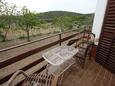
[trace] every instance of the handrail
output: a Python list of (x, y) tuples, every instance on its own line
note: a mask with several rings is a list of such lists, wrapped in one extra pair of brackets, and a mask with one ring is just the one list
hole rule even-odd
[[(75, 30), (69, 30), (71, 31), (61, 32), (57, 34), (45, 37), (35, 40), (28, 42), (27, 42), (17, 45), (6, 48), (2, 49), (0, 49), (0, 52), (8, 51), (9, 50), (17, 48), (23, 46), (34, 43), (40, 41), (53, 37), (64, 34), (64, 33), (68, 33), (73, 31)], [(60, 41), (61, 40), (61, 36), (59, 36)], [(80, 32), (78, 33), (80, 33), (84, 32), (82, 31)]]

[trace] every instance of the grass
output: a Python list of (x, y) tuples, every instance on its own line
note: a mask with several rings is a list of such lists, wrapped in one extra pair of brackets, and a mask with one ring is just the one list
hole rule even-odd
[[(49, 31), (46, 33), (40, 33), (34, 34), (30, 36), (30, 39), (33, 39), (35, 37), (45, 35), (50, 36), (48, 35), (59, 33), (61, 31), (55, 31), (49, 32)], [(9, 39), (8, 41), (8, 38), (5, 42), (12, 41), (17, 40), (15, 39), (23, 40), (27, 39), (27, 36), (25, 35), (18, 37), (14, 39)], [(3, 41), (3, 37), (1, 33), (0, 35), (0, 43), (2, 43)], [(82, 29), (80, 28), (78, 29), (74, 30), (76, 31), (80, 31)], [(64, 31), (66, 31), (65, 29)]]
[(0, 42), (4, 41), (3, 40), (3, 37), (1, 35), (0, 37)]
[(21, 36), (17, 39), (26, 39), (28, 37), (22, 36)]

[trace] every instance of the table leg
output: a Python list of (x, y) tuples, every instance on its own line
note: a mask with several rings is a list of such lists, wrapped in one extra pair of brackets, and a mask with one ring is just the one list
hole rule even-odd
[(58, 85), (59, 86), (61, 86), (64, 75), (64, 72), (63, 74), (59, 76)]
[(46, 69), (46, 73), (48, 76), (48, 65), (47, 63)]

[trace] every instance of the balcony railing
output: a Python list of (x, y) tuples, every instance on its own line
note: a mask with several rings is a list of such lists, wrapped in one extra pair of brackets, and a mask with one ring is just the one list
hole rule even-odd
[[(16, 63), (21, 61), (27, 58), (30, 58), (30, 56), (34, 56), (33, 55), (45, 50), (50, 48), (52, 47), (59, 46), (64, 43), (71, 39), (72, 38), (77, 37), (77, 38), (81, 36), (83, 36), (81, 35), (85, 32), (83, 31), (79, 32), (75, 31), (67, 31), (69, 32), (65, 32), (50, 36), (36, 40), (28, 42), (18, 45), (10, 47), (3, 49), (0, 50), (0, 54), (2, 58), (1, 58), (2, 60), (0, 62), (0, 70), (1, 68), (0, 73), (4, 76), (0, 75), (1, 76), (0, 79), (0, 85), (4, 84), (5, 82), (9, 80), (9, 79), (13, 74), (16, 70), (11, 69), (9, 70), (13, 70), (7, 74), (4, 74), (2, 73), (6, 73), (3, 70), (9, 66), (14, 64), (15, 65)], [(45, 61), (44, 60), (41, 56), (39, 59), (32, 61), (34, 62), (29, 63), (26, 65), (20, 68), (17, 69), (20, 70), (26, 71), (39, 64), (41, 64)], [(33, 72), (34, 73), (39, 73), (43, 71), (46, 67), (46, 64), (48, 63), (43, 64), (40, 68), (37, 68), (39, 69)], [(19, 86), (23, 81), (23, 79), (17, 83), (17, 86)], [(11, 55), (12, 52), (16, 52), (19, 54), (17, 54)], [(29, 48), (31, 45), (35, 47)], [(27, 46), (26, 49), (25, 48), (24, 50), (25, 46)], [(19, 51), (20, 50), (21, 53), (18, 53)], [(10, 53), (8, 56), (7, 53)], [(20, 49), (22, 47), (23, 50)], [(7, 55), (7, 57), (4, 56)], [(28, 50), (27, 48), (28, 46)], [(16, 49), (18, 50), (15, 50)]]

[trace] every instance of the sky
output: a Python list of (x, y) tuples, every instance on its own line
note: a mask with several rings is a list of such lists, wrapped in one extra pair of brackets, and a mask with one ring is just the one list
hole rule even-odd
[(24, 6), (28, 6), (26, 7), (28, 8), (32, 11), (39, 12), (56, 11), (68, 11), (73, 12), (86, 14), (91, 13), (95, 13), (97, 0), (5, 0), (5, 1), (10, 3), (11, 4), (13, 3), (17, 5), (19, 9), (20, 8)]

